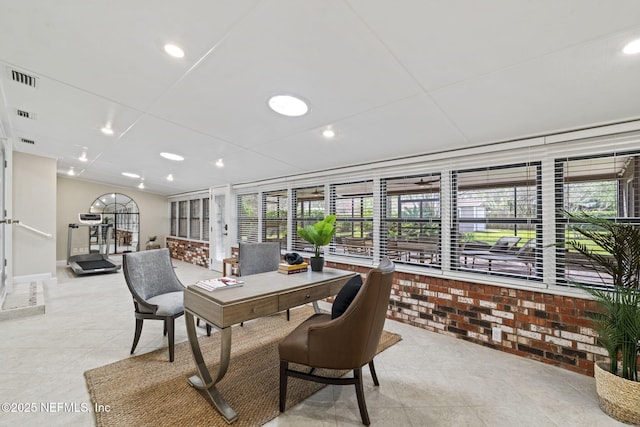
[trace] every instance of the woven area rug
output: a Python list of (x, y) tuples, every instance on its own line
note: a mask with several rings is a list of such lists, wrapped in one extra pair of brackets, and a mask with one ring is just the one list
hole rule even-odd
[[(137, 425), (170, 426), (181, 425), (198, 426), (202, 425), (217, 426), (228, 426), (203, 393), (188, 385), (187, 378), (195, 373), (195, 367), (188, 341), (175, 345), (175, 359), (173, 363), (168, 362), (168, 352), (166, 348), (126, 359), (85, 372), (86, 382), (93, 405), (109, 405), (111, 411), (95, 413), (97, 426), (124, 426)], [(287, 321), (284, 313), (244, 323), (244, 327), (234, 326), (232, 334), (232, 353), (230, 365), (226, 375), (218, 385), (219, 390), (240, 416), (233, 426), (259, 426), (278, 416), (279, 362), (277, 345), (279, 341), (314, 312), (310, 306), (291, 311), (291, 321)], [(287, 408), (292, 407), (325, 386), (292, 378), (288, 385)], [(220, 341), (219, 334), (213, 333), (211, 337), (200, 337), (200, 345), (211, 372), (216, 372)], [(383, 331), (379, 352), (400, 341), (399, 335)]]

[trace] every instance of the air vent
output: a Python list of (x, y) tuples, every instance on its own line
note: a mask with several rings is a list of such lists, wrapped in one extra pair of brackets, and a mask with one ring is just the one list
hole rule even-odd
[(24, 138), (20, 138), (20, 141), (27, 144), (34, 145), (35, 145), (35, 141), (33, 140), (28, 139)]
[(21, 117), (29, 119), (35, 119), (35, 115), (34, 114), (24, 110), (17, 109), (17, 114), (20, 118)]
[(31, 87), (36, 88), (37, 77), (29, 75), (25, 73), (17, 71), (18, 70), (11, 70), (12, 74), (12, 80), (19, 83), (24, 84)]

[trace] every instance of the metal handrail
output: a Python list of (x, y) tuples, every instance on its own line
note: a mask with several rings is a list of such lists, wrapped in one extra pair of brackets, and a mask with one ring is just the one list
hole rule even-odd
[(22, 223), (18, 220), (13, 220), (12, 219), (11, 224), (15, 224), (22, 228), (26, 229), (42, 236), (46, 238), (52, 238), (53, 236), (52, 234), (44, 232), (28, 225)]

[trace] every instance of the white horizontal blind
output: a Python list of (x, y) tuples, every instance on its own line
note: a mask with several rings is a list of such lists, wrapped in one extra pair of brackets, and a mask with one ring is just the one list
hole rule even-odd
[(188, 200), (178, 202), (178, 237), (187, 238), (188, 210)]
[(440, 268), (441, 262), (440, 252), (441, 248), (441, 175), (437, 173), (416, 175), (382, 179), (380, 184), (381, 192), (381, 201), (380, 250), (381, 256), (387, 256), (395, 262)]
[(556, 223), (556, 279), (558, 283), (571, 285), (576, 282), (594, 286), (605, 286), (611, 283), (611, 277), (605, 273), (597, 271), (583, 256), (564, 245), (568, 239), (584, 244), (595, 252), (607, 255), (603, 249), (596, 246), (589, 240), (581, 236), (573, 227), (580, 227), (580, 224), (570, 222), (564, 213), (585, 213), (591, 216), (640, 225), (640, 160), (639, 153), (627, 152), (604, 155), (575, 157), (556, 160), (556, 206), (557, 210)]
[(272, 191), (263, 193), (262, 206), (262, 228), (262, 241), (267, 242), (279, 242), (282, 249), (286, 249), (287, 245), (287, 231), (288, 209), (288, 203), (287, 190), (281, 190), (279, 191)]
[(373, 230), (374, 208), (373, 181), (363, 181), (361, 182), (351, 182), (340, 184), (334, 184), (330, 186), (331, 191), (330, 208), (331, 213), (336, 215), (335, 234), (331, 248), (332, 254), (369, 259), (373, 257)]
[(202, 240), (209, 241), (210, 229), (210, 198), (203, 198), (202, 201), (202, 231), (203, 237), (202, 235)]
[(540, 243), (542, 238), (541, 185), (541, 162), (526, 163), (452, 171), (452, 233), (451, 252), (452, 268), (476, 273), (509, 276), (537, 280), (542, 280)]
[(253, 193), (251, 194), (243, 194), (237, 196), (237, 236), (239, 242), (258, 242), (258, 193)]
[(177, 207), (178, 203), (176, 202), (171, 202), (170, 205), (170, 236), (176, 236), (177, 234)]
[(294, 188), (292, 192), (293, 204), (295, 211), (293, 214), (292, 226), (293, 230), (292, 251), (311, 252), (314, 250), (313, 246), (298, 236), (297, 230), (313, 224), (323, 219), (325, 215), (325, 190), (324, 186), (320, 185), (314, 187)]
[(201, 232), (200, 215), (201, 215), (200, 208), (201, 199), (193, 199), (189, 201), (190, 210), (189, 223), (190, 224), (189, 231), (189, 235), (190, 239), (200, 240), (201, 236)]

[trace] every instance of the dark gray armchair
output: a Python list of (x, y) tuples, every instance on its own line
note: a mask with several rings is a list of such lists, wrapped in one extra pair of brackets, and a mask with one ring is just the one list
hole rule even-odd
[(126, 282), (133, 297), (136, 323), (134, 340), (131, 350), (132, 355), (139, 341), (144, 319), (160, 320), (164, 321), (164, 334), (168, 335), (170, 362), (174, 361), (174, 322), (176, 318), (184, 314), (183, 295), (184, 287), (175, 274), (167, 248), (123, 254), (123, 270)]

